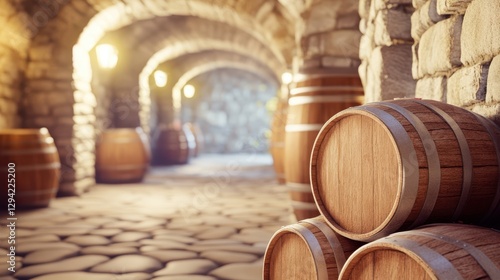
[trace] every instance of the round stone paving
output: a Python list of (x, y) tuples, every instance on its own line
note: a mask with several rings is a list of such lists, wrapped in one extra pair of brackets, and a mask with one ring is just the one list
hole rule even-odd
[[(262, 271), (262, 260), (266, 245), (276, 229), (294, 222), (286, 187), (277, 184), (269, 156), (252, 156), (249, 163), (247, 155), (234, 156), (205, 156), (192, 160), (189, 165), (151, 168), (143, 183), (115, 185), (97, 185), (79, 197), (67, 197), (54, 199), (50, 207), (26, 211), (17, 211), (16, 238), (16, 273), (7, 272), (5, 258), (0, 257), (0, 280), (32, 279), (37, 280), (144, 280), (148, 279), (167, 280), (240, 280), (261, 279)], [(5, 215), (0, 213), (0, 236), (8, 236)], [(0, 254), (6, 256), (8, 245), (6, 240), (0, 240)], [(238, 165), (227, 175), (227, 162)]]

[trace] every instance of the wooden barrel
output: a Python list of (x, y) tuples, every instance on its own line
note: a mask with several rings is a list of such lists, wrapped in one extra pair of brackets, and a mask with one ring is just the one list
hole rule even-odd
[(284, 168), (286, 183), (289, 188), (295, 215), (298, 220), (314, 217), (319, 214), (311, 192), (309, 171), (310, 157), (315, 138), (323, 125), (329, 118), (340, 111), (350, 107), (362, 104), (363, 96), (363, 89), (359, 76), (317, 75), (302, 75), (290, 92), (289, 104), (287, 117), (285, 141), (285, 163)]
[(324, 221), (324, 219), (320, 217), (303, 220), (295, 224), (286, 226), (277, 231), (272, 238), (266, 250), (264, 261), (263, 279), (267, 280), (312, 279), (324, 280), (331, 279), (337, 279), (341, 269), (348, 257), (364, 243), (353, 241), (336, 234)]
[(324, 125), (315, 143), (311, 161), (311, 172), (312, 188), (317, 206), (332, 227), (342, 235), (355, 240), (368, 241), (383, 237), (394, 232), (413, 228), (426, 223), (461, 221), (465, 223), (491, 223), (500, 220), (500, 130), (493, 122), (462, 108), (440, 102), (428, 100), (409, 99), (375, 103), (346, 110), (333, 117)]
[(202, 131), (196, 123), (186, 123), (185, 125), (190, 131), (193, 135), (194, 136), (195, 146), (193, 156), (196, 157), (200, 155), (200, 154), (203, 150), (204, 140)]
[(190, 157), (195, 157), (197, 154), (197, 145), (195, 136), (192, 131), (189, 125), (188, 124), (184, 124), (182, 127), (183, 132), (186, 138), (186, 142), (188, 147), (188, 153)]
[(342, 270), (339, 279), (354, 279), (358, 280), (369, 279), (500, 279), (500, 232), (490, 229), (467, 225), (451, 224), (447, 225), (432, 225), (409, 231), (396, 233), (363, 246), (357, 250), (349, 257)]
[(273, 165), (276, 175), (279, 184), (284, 184), (285, 182), (284, 168), (285, 130), (288, 103), (287, 99), (278, 99), (275, 112), (274, 113), (271, 124), (271, 134), (269, 150), (271, 155), (273, 159)]
[(157, 161), (160, 164), (186, 164), (189, 159), (189, 149), (187, 139), (183, 129), (182, 128), (170, 125), (162, 125), (158, 127), (158, 129), (155, 138), (155, 142)]
[(60, 159), (53, 139), (46, 128), (39, 129), (4, 129), (0, 130), (0, 184), (2, 192), (0, 197), (4, 206), (10, 197), (16, 208), (24, 208), (47, 207), (55, 196), (58, 190), (60, 174)]
[(95, 166), (96, 172), (96, 181), (100, 183), (125, 183), (138, 182), (142, 181), (148, 169), (149, 163), (151, 157), (150, 152), (149, 142), (146, 135), (140, 127), (134, 129), (130, 128), (125, 128), (109, 129), (103, 132), (98, 138), (96, 142), (96, 162)]

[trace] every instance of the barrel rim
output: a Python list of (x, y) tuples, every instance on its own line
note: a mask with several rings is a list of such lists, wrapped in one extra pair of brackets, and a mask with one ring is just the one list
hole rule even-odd
[(358, 73), (335, 73), (325, 72), (323, 73), (298, 73), (294, 75), (293, 83), (306, 81), (309, 79), (313, 79), (329, 77), (342, 78), (358, 78), (360, 77)]
[[(342, 111), (331, 117), (322, 127), (315, 140), (311, 154), (310, 161), (310, 178), (313, 197), (320, 213), (324, 216), (327, 223), (339, 234), (350, 239), (361, 241), (372, 241), (388, 235), (398, 229), (404, 221), (399, 217), (401, 215), (398, 203), (403, 196), (405, 181), (403, 171), (404, 168), (403, 163), (402, 154), (398, 148), (394, 135), (390, 128), (374, 113), (363, 110), (364, 106), (357, 106)], [(362, 115), (370, 118), (382, 126), (390, 138), (396, 154), (398, 162), (398, 189), (391, 210), (384, 221), (374, 229), (365, 233), (355, 233), (347, 230), (342, 227), (329, 215), (327, 210), (317, 188), (318, 184), (318, 160), (326, 137), (332, 128), (338, 121), (352, 115)]]
[(362, 258), (371, 253), (380, 249), (392, 250), (400, 252), (404, 254), (424, 267), (425, 267), (425, 270), (432, 279), (439, 280), (435, 275), (429, 273), (429, 271), (433, 271), (431, 267), (425, 263), (423, 259), (414, 252), (403, 246), (398, 246), (393, 243), (384, 241), (384, 238), (365, 244), (353, 252), (346, 261), (346, 262), (341, 271), (338, 279), (349, 279), (349, 277), (356, 264), (360, 262)]
[[(329, 278), (320, 278), (319, 270), (324, 269), (328, 277), (326, 263), (324, 263), (324, 267), (320, 264), (316, 258), (315, 253), (310, 242), (304, 235), (304, 232), (300, 229), (309, 230), (304, 226), (300, 223), (307, 223), (311, 225), (316, 227), (315, 223), (309, 223), (308, 221), (316, 219), (318, 217), (298, 221), (297, 223), (285, 226), (284, 226), (274, 233), (269, 242), (264, 255), (263, 279), (269, 279), (270, 269), (270, 259), (274, 251), (276, 244), (282, 236), (288, 233), (294, 234), (300, 238), (306, 245), (309, 251), (310, 255), (314, 261), (316, 274), (319, 280), (326, 280)], [(320, 251), (322, 251), (320, 247)], [(339, 272), (340, 275), (340, 269)]]

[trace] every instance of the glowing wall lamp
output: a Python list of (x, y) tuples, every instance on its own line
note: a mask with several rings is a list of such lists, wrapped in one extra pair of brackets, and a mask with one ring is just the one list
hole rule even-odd
[(118, 53), (117, 49), (113, 46), (109, 44), (101, 44), (97, 46), (96, 47), (96, 51), (98, 63), (100, 67), (106, 69), (110, 69), (114, 68), (117, 64), (118, 58)]
[(156, 70), (153, 75), (154, 75), (154, 77), (155, 83), (157, 87), (164, 87), (167, 85), (168, 77), (166, 72), (160, 70)]
[(284, 72), (281, 77), (282, 83), (286, 85), (290, 84), (293, 80), (293, 75), (289, 72)]
[(192, 98), (195, 94), (195, 87), (193, 85), (187, 84), (186, 84), (183, 89), (184, 96), (187, 98)]

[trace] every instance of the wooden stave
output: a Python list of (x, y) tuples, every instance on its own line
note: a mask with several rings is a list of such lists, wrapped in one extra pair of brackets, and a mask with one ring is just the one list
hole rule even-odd
[[(315, 146), (311, 158), (311, 166), (312, 188), (316, 203), (320, 211), (326, 218), (328, 223), (340, 234), (349, 238), (362, 241), (371, 241), (388, 235), (398, 230), (413, 228), (426, 222), (430, 215), (430, 212), (437, 212), (435, 208), (433, 209), (424, 208), (424, 211), (427, 211), (427, 216), (423, 215), (425, 217), (417, 216), (417, 220), (409, 224), (406, 220), (408, 212), (415, 209), (400, 209), (394, 208), (390, 215), (397, 214), (393, 217), (389, 216), (386, 222), (371, 232), (359, 233), (353, 233), (344, 229), (335, 222), (323, 205), (322, 198), (318, 191), (318, 171), (314, 168), (317, 168), (317, 158), (321, 144), (325, 137), (325, 131), (328, 130), (334, 120), (337, 121), (342, 118), (353, 112), (365, 115), (372, 115), (378, 118), (381, 112), (381, 108), (372, 108), (368, 106), (375, 106), (384, 107), (383, 112), (385, 114), (390, 110), (397, 107), (397, 103), (404, 102), (414, 102), (420, 105), (433, 108), (432, 109), (444, 112), (447, 108), (438, 108), (449, 105), (434, 101), (404, 100), (396, 100), (398, 101), (380, 102), (371, 103), (366, 106), (360, 106), (346, 110), (334, 116), (326, 123), (315, 142)], [(495, 130), (500, 136), (500, 131), (493, 122), (489, 121), (478, 115), (468, 112), (468, 118), (471, 119), (477, 118), (478, 122), (488, 123), (489, 129), (483, 128), (490, 139), (494, 142), (495, 136), (492, 134)], [(489, 215), (496, 217), (500, 217), (500, 204), (498, 204), (495, 211), (495, 205), (491, 205), (489, 211)], [(497, 190), (494, 196), (497, 203), (500, 199), (500, 175), (497, 178)], [(497, 141), (495, 145), (497, 151), (496, 155), (497, 159), (497, 164), (500, 163), (500, 146)], [(456, 107), (452, 110), (456, 115), (458, 111), (463, 114), (466, 110)], [(415, 151), (406, 150), (400, 157), (406, 157)], [(394, 135), (398, 135), (394, 139), (403, 138), (400, 132), (390, 131)], [(439, 222), (456, 221), (456, 219), (450, 220), (438, 220), (435, 221), (431, 220), (431, 222)], [(413, 185), (411, 195), (415, 195), (417, 186)], [(395, 114), (401, 114), (398, 110), (393, 110), (391, 117)], [(424, 204), (429, 201), (425, 197)], [(425, 155), (429, 158), (433, 158), (427, 154)], [(430, 104), (423, 104), (428, 101)], [(400, 149), (400, 144), (396, 144)], [(404, 166), (399, 169), (405, 169)], [(430, 181), (433, 179), (431, 175)], [(437, 195), (437, 191), (433, 194)], [(425, 207), (429, 207), (430, 203)], [(459, 210), (454, 211), (459, 213)], [(401, 211), (406, 212), (401, 214)], [(388, 225), (387, 229), (384, 227)]]
[(276, 174), (276, 177), (279, 184), (285, 184), (284, 166), (284, 162), (285, 136), (285, 131), (286, 119), (288, 107), (288, 101), (285, 99), (278, 99), (277, 106), (272, 118), (271, 127), (271, 136), (269, 146), (269, 151), (273, 159), (273, 167)]
[[(288, 100), (288, 106), (287, 119), (285, 127), (285, 145), (284, 152), (285, 156), (284, 173), (286, 183), (290, 190), (295, 216), (300, 220), (317, 216), (319, 212), (313, 204), (313, 195), (311, 191), (294, 192), (292, 184), (310, 188), (310, 178), (308, 168), (302, 168), (309, 165), (311, 152), (317, 135), (324, 123), (333, 115), (344, 109), (363, 103), (363, 88), (359, 76), (325, 74), (311, 75), (299, 75), (293, 89), (289, 90), (291, 94)], [(294, 199), (298, 198), (306, 200), (306, 202)], [(297, 114), (303, 118), (294, 118)], [(297, 146), (302, 149), (297, 151)]]
[[(59, 187), (59, 181), (61, 173), (60, 168), (61, 166), (58, 152), (53, 139), (46, 128), (38, 129), (4, 129), (0, 130), (0, 165), (7, 167), (9, 163), (15, 163), (15, 204), (17, 208), (35, 208), (48, 207), (52, 199), (54, 199)], [(3, 167), (0, 171), (2, 179), (2, 189), (7, 190), (7, 179), (8, 169)], [(1, 200), (7, 202), (7, 191), (0, 195)]]
[[(500, 255), (494, 253), (500, 251), (500, 232), (489, 228), (462, 224), (429, 224), (410, 231), (397, 232), (364, 245), (351, 254), (343, 268), (338, 279), (389, 279), (386, 271), (390, 270), (390, 277), (397, 279), (404, 279), (410, 277), (418, 279), (500, 279)], [(387, 267), (387, 269), (380, 269), (377, 273), (373, 271), (373, 267), (358, 269), (357, 264), (363, 265), (363, 261), (376, 258), (373, 252), (384, 251), (397, 252), (399, 257), (403, 256), (411, 262), (404, 261), (405, 269), (398, 269), (397, 263), (391, 263), (394, 254), (376, 259), (379, 266)], [(411, 266), (421, 266), (420, 272), (426, 275), (416, 275)], [(454, 257), (458, 253), (469, 258), (466, 262), (460, 263), (460, 258)], [(369, 277), (361, 277), (355, 272), (368, 273)], [(465, 239), (458, 235), (466, 233), (466, 231), (471, 231)], [(473, 264), (476, 265), (474, 272), (467, 274)], [(484, 251), (478, 248), (482, 247)]]
[(194, 134), (188, 125), (184, 124), (182, 127), (182, 130), (186, 138), (186, 139), (188, 150), (189, 157), (196, 157), (198, 152), (197, 149), (198, 149), (197, 145), (196, 141), (197, 142), (196, 138)]
[[(283, 227), (274, 234), (267, 247), (264, 257), (263, 279), (267, 280), (271, 279), (271, 259), (275, 249), (276, 244), (283, 235), (289, 233), (294, 234), (300, 238), (307, 246), (310, 254), (308, 257), (312, 257), (314, 265), (315, 275), (318, 280), (336, 279), (340, 273), (338, 267), (342, 267), (347, 259), (355, 250), (363, 245), (363, 243), (347, 239), (335, 233), (324, 221), (323, 217), (320, 216), (307, 219), (294, 224)], [(301, 258), (307, 257), (300, 254)]]
[[(96, 142), (96, 162), (95, 166), (96, 172), (96, 181), (100, 183), (130, 183), (142, 181), (149, 167), (149, 162), (151, 158), (149, 143), (146, 135), (140, 127), (135, 128), (120, 128), (108, 129), (101, 134)], [(107, 162), (111, 157), (105, 152), (112, 152), (117, 153), (128, 158), (125, 163), (123, 159)]]

